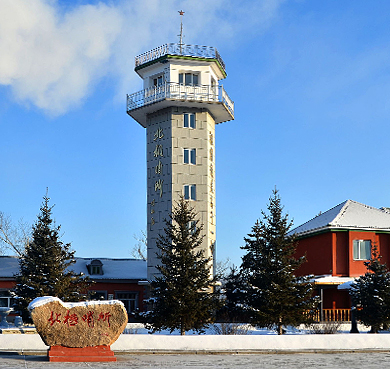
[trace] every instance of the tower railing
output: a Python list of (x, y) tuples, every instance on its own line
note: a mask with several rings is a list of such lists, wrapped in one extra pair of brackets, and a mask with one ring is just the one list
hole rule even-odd
[(165, 99), (188, 101), (197, 101), (222, 103), (230, 113), (234, 117), (234, 103), (230, 98), (222, 86), (200, 85), (192, 86), (171, 82), (167, 82), (158, 86), (153, 86), (129, 95), (127, 95), (127, 112), (161, 101)]
[(193, 45), (189, 45), (177, 43), (168, 43), (151, 50), (140, 55), (135, 57), (135, 67), (137, 67), (148, 62), (155, 60), (165, 55), (172, 55), (185, 56), (206, 58), (215, 59), (219, 62), (225, 72), (225, 64), (222, 59), (216, 48), (208, 46)]

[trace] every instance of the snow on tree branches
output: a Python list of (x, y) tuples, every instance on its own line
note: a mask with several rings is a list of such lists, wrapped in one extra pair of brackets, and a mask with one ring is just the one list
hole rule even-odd
[(374, 243), (372, 253), (371, 260), (363, 263), (367, 268), (365, 275), (361, 276), (351, 284), (350, 294), (352, 299), (352, 303), (356, 311), (356, 318), (362, 322), (365, 326), (371, 326), (371, 333), (377, 333), (379, 329), (389, 327), (390, 323), (390, 274), (385, 264), (381, 264), (377, 246)]
[(305, 260), (304, 256), (295, 260), (296, 241), (295, 237), (287, 235), (292, 226), (292, 221), (288, 220), (288, 215), (283, 215), (283, 208), (276, 188), (269, 200), (268, 214), (262, 211), (262, 219), (258, 220), (252, 228), (252, 232), (245, 239), (245, 246), (241, 247), (247, 252), (242, 259), (240, 270), (241, 287), (235, 289), (241, 302), (244, 313), (249, 319), (252, 324), (261, 327), (271, 328), (276, 326), (278, 334), (283, 334), (283, 327), (290, 325), (297, 325), (305, 321), (308, 312), (316, 309), (317, 299), (312, 297), (312, 286), (306, 277), (297, 277), (293, 274)]
[(38, 216), (38, 220), (33, 227), (32, 240), (25, 248), (19, 258), (19, 264), (20, 268), (19, 273), (16, 277), (16, 285), (13, 292), (17, 295), (17, 310), (20, 310), (24, 319), (29, 319), (29, 314), (27, 310), (27, 306), (34, 298), (44, 296), (54, 296), (59, 298), (64, 301), (79, 301), (86, 298), (87, 290), (91, 283), (88, 278), (78, 274), (74, 274), (71, 270), (71, 265), (75, 263), (74, 256), (74, 251), (71, 251), (71, 244), (65, 244), (61, 241), (59, 236), (60, 226), (54, 225), (51, 216), (52, 207), (49, 206), (49, 199), (46, 194)]
[(204, 236), (202, 235), (203, 227), (196, 218), (196, 213), (182, 197), (172, 211), (169, 220), (165, 220), (164, 234), (160, 234), (157, 240), (157, 245), (159, 252), (157, 256), (162, 263), (156, 267), (160, 273), (151, 283), (151, 289), (153, 306), (147, 317), (148, 326), (153, 332), (168, 329), (172, 332), (177, 328), (183, 336), (188, 330), (194, 330), (200, 332), (213, 321), (218, 302), (216, 296), (211, 287), (213, 282), (210, 275), (210, 260), (204, 256), (204, 251), (200, 248)]

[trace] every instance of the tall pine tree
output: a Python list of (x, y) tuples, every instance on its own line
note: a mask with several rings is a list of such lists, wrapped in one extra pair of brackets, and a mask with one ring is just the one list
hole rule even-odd
[(71, 245), (61, 242), (59, 234), (60, 226), (56, 226), (53, 222), (51, 215), (52, 207), (49, 206), (49, 199), (46, 193), (37, 221), (33, 227), (32, 241), (26, 246), (22, 254), (19, 258), (19, 273), (16, 277), (16, 284), (14, 291), (17, 297), (17, 303), (16, 308), (21, 311), (22, 315), (25, 320), (29, 320), (29, 313), (27, 309), (28, 304), (36, 297), (47, 296), (53, 296), (58, 297), (64, 301), (79, 301), (86, 298), (87, 290), (90, 285), (89, 279), (73, 272), (70, 267), (75, 263), (74, 256), (74, 251), (71, 251)]
[(371, 326), (371, 333), (377, 333), (382, 327), (389, 327), (390, 323), (390, 273), (387, 268), (386, 264), (380, 262), (381, 257), (378, 252), (377, 246), (374, 244), (371, 259), (363, 264), (367, 267), (367, 272), (362, 276), (357, 279), (351, 285), (350, 293), (354, 307), (357, 307), (356, 312), (356, 318), (362, 322), (365, 326)]
[(223, 301), (223, 305), (218, 312), (218, 318), (222, 321), (233, 323), (242, 322), (248, 322), (248, 318), (242, 308), (242, 292), (244, 284), (242, 277), (242, 273), (234, 266), (230, 269), (230, 273), (222, 281)]
[(149, 329), (153, 332), (168, 329), (171, 333), (177, 328), (183, 336), (189, 329), (201, 332), (214, 320), (214, 314), (218, 304), (218, 300), (210, 287), (212, 283), (210, 272), (210, 260), (204, 256), (203, 250), (199, 248), (203, 238), (201, 234), (203, 227), (196, 218), (196, 214), (187, 201), (181, 198), (170, 215), (170, 220), (165, 220), (164, 234), (160, 234), (157, 240), (157, 246), (159, 250), (158, 258), (162, 261), (157, 268), (160, 273), (151, 283), (151, 288), (153, 307), (147, 317)]
[(261, 327), (271, 328), (276, 326), (277, 334), (282, 334), (285, 327), (289, 325), (295, 326), (305, 321), (305, 317), (308, 311), (312, 311), (316, 306), (316, 299), (312, 297), (312, 286), (305, 277), (296, 277), (293, 272), (305, 261), (304, 257), (295, 260), (296, 241), (294, 237), (287, 235), (292, 226), (292, 221), (288, 220), (288, 215), (283, 215), (283, 209), (277, 189), (275, 189), (268, 205), (268, 214), (262, 211), (262, 220), (258, 220), (252, 228), (252, 232), (245, 239), (245, 246), (241, 247), (247, 252), (242, 259), (240, 271), (242, 276), (242, 284), (240, 291), (244, 309), (252, 324)]

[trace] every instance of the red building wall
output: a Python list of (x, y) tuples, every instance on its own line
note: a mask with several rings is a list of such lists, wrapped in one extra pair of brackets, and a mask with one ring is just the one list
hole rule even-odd
[(330, 274), (334, 276), (340, 276), (357, 277), (366, 273), (367, 270), (364, 264), (365, 260), (354, 260), (353, 255), (353, 240), (370, 240), (372, 245), (377, 244), (379, 253), (382, 257), (382, 261), (390, 265), (390, 234), (377, 234), (373, 232), (348, 230), (350, 231), (335, 231), (318, 234), (299, 239), (296, 251), (296, 258), (306, 254), (306, 262), (297, 270), (297, 275), (308, 275), (312, 274), (317, 275)]
[(334, 288), (324, 289), (323, 292), (323, 308), (326, 309), (349, 309), (351, 306), (351, 302), (349, 294), (349, 292), (345, 290), (337, 290), (337, 286), (332, 287)]
[(386, 263), (388, 268), (390, 268), (390, 234), (377, 234), (377, 237), (379, 245), (379, 252), (382, 257), (381, 260), (382, 263)]
[(332, 274), (332, 234), (329, 232), (311, 236), (306, 238), (301, 238), (298, 242), (296, 250), (296, 257), (300, 257), (306, 254), (306, 260), (297, 271), (296, 274), (300, 276), (312, 274), (317, 275), (328, 274)]
[(122, 291), (125, 292), (134, 292), (138, 293), (138, 308), (143, 312), (143, 302), (145, 298), (145, 287), (141, 286), (136, 283), (116, 283), (97, 282), (93, 284), (89, 290), (92, 291), (107, 291), (107, 299), (108, 295), (112, 294), (115, 299), (116, 297), (116, 292)]
[(0, 281), (0, 289), (12, 289), (15, 285), (16, 284), (15, 281)]
[(368, 271), (364, 263), (367, 260), (353, 260), (353, 240), (370, 240), (372, 247), (376, 243), (380, 252), (380, 247), (378, 238), (374, 232), (354, 231), (349, 231), (349, 267), (348, 276), (353, 277), (358, 277), (365, 274)]
[(333, 253), (333, 262), (332, 275), (339, 276), (348, 276), (349, 261), (348, 240), (348, 232), (332, 232), (333, 248), (334, 252)]

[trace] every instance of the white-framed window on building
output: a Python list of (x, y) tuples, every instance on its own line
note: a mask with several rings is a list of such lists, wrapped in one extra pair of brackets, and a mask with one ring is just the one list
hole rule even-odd
[(184, 123), (184, 125), (183, 123), (184, 128), (191, 128), (195, 129), (196, 127), (196, 123), (195, 114), (193, 113), (184, 113), (183, 119)]
[(157, 76), (153, 78), (153, 86), (159, 86), (163, 84), (163, 76), (161, 75), (159, 76)]
[(353, 259), (356, 260), (367, 260), (371, 259), (371, 241), (369, 240), (353, 240)]
[(188, 222), (187, 226), (188, 228), (191, 232), (191, 234), (195, 234), (195, 233), (197, 229), (196, 224), (198, 223), (195, 220), (193, 221)]
[(184, 199), (187, 200), (196, 200), (196, 185), (194, 184), (192, 185), (184, 185)]
[(195, 165), (196, 163), (196, 149), (189, 149), (185, 148), (184, 151), (184, 164), (191, 164)]
[(103, 275), (103, 264), (100, 260), (96, 259), (93, 259), (90, 264), (87, 265), (87, 268), (90, 275)]
[(128, 313), (134, 312), (138, 307), (138, 294), (139, 293), (135, 292), (117, 291), (119, 292), (115, 292), (115, 298), (123, 302), (124, 305)]
[(11, 294), (9, 290), (0, 290), (0, 307), (12, 307), (14, 304), (14, 298)]
[(91, 300), (107, 300), (107, 291), (98, 291), (92, 290), (88, 293), (90, 301)]
[(191, 86), (195, 86), (199, 85), (199, 74), (197, 73), (179, 73), (179, 84), (182, 84)]

